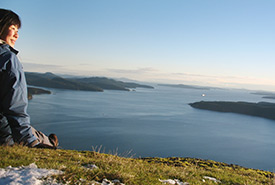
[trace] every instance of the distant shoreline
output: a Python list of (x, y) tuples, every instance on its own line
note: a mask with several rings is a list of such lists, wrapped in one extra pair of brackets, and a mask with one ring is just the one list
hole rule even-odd
[(164, 86), (178, 88), (192, 89), (205, 90), (209, 90), (212, 88), (208, 87), (200, 86), (191, 85), (177, 84), (157, 84), (160, 86)]

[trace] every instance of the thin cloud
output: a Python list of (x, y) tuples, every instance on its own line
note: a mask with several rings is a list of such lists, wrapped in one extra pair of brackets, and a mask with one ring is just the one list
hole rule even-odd
[(157, 72), (159, 71), (153, 68), (139, 68), (137, 69), (107, 69), (107, 71), (117, 73), (129, 74), (133, 74), (134, 72), (134, 74), (147, 73)]

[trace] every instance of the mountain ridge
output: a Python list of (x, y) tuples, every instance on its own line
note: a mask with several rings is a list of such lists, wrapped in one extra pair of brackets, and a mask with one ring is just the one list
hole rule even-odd
[(139, 83), (125, 82), (119, 81), (105, 77), (88, 77), (80, 78), (76, 77), (64, 78), (54, 74), (50, 72), (45, 73), (27, 72), (25, 73), (26, 77), (26, 80), (28, 85), (43, 87), (52, 88), (67, 89), (72, 90), (76, 90), (93, 91), (102, 92), (105, 90), (115, 90), (130, 91), (130, 89), (137, 88), (137, 87), (144, 88), (149, 88), (153, 89), (154, 87), (147, 85), (137, 84)]

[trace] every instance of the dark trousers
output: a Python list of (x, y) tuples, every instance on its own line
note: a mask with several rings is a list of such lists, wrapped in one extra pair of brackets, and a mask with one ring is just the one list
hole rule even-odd
[[(13, 145), (14, 143), (12, 136), (12, 132), (7, 119), (4, 115), (0, 113), (0, 145)], [(49, 140), (48, 136), (39, 131), (38, 131), (32, 127), (32, 133), (37, 139), (40, 143), (46, 144), (50, 146), (54, 146), (53, 145)]]
[(7, 118), (0, 113), (0, 145), (13, 145), (14, 143), (12, 136), (11, 128), (10, 128)]

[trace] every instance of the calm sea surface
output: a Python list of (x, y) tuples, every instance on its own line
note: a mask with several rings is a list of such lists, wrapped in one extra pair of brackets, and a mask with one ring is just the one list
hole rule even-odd
[(65, 149), (88, 150), (102, 146), (101, 151), (108, 153), (118, 153), (122, 155), (130, 151), (134, 157), (190, 157), (206, 159), (241, 165), (246, 167), (262, 169), (271, 171), (275, 171), (275, 121), (261, 118), (230, 113), (221, 113), (204, 110), (194, 109), (187, 104), (202, 100), (242, 101), (255, 102), (264, 101), (275, 102), (272, 100), (264, 99), (259, 95), (253, 95), (250, 91), (240, 90), (227, 90), (223, 89), (199, 90), (155, 86), (155, 89), (144, 89), (140, 88), (135, 91), (127, 92), (119, 91), (92, 92), (49, 89), (54, 93), (50, 95), (36, 95), (29, 103), (29, 112), (33, 126), (47, 134), (56, 133), (60, 140), (60, 145)]

